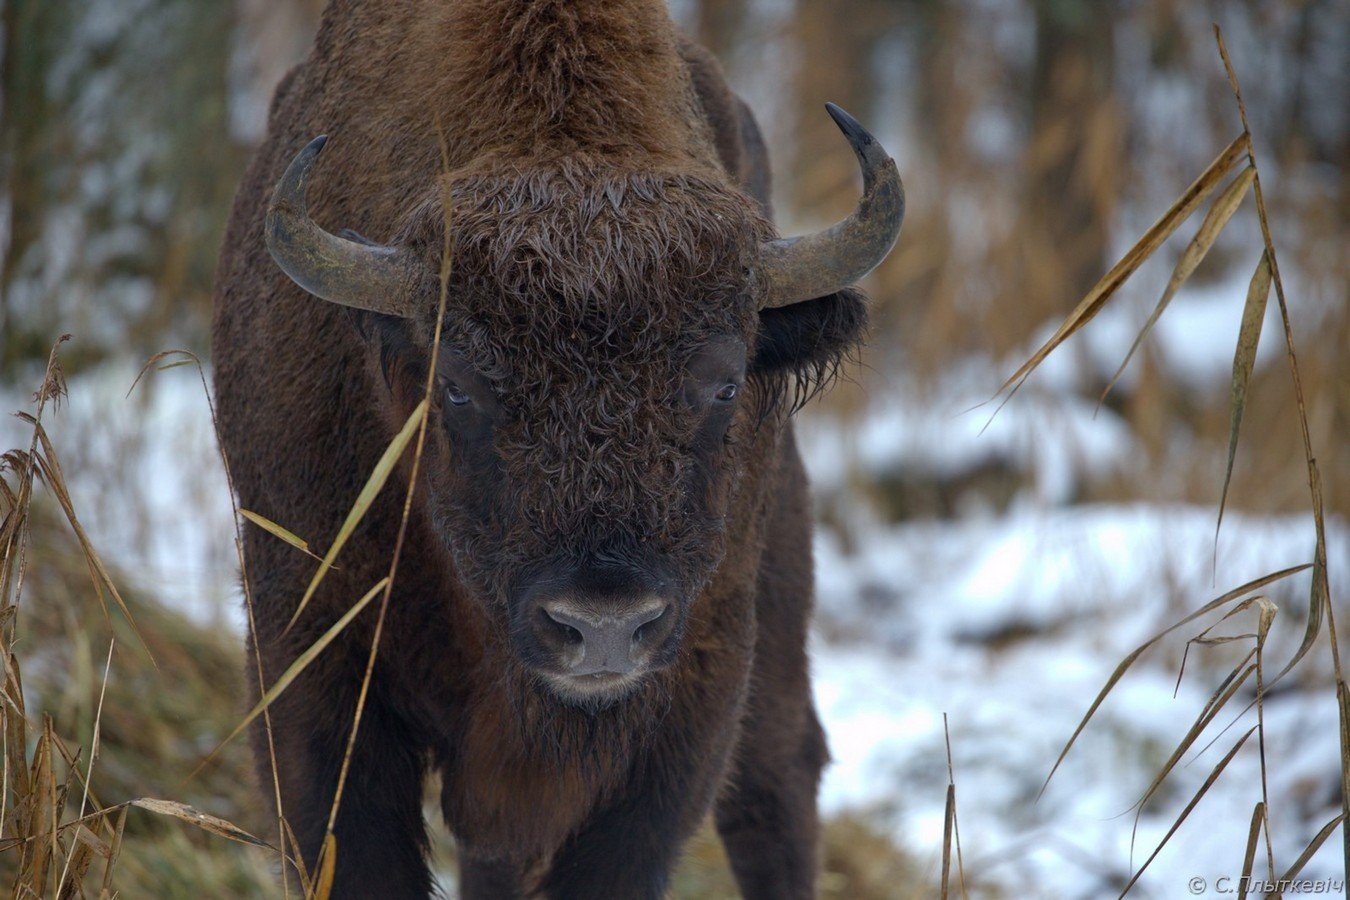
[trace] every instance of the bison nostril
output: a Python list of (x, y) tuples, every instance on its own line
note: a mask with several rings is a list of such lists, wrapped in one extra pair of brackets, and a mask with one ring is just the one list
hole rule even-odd
[(653, 632), (658, 630), (670, 614), (671, 610), (671, 605), (666, 604), (655, 617), (639, 625), (633, 635), (633, 641), (641, 645)]
[(541, 608), (539, 612), (542, 619), (551, 632), (571, 646), (580, 644), (584, 642), (583, 633), (573, 625), (555, 618), (551, 612), (545, 608)]

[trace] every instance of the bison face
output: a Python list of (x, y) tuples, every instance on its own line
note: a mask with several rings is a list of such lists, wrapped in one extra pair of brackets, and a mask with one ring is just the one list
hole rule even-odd
[(857, 213), (822, 234), (777, 241), (749, 199), (713, 178), (686, 173), (617, 170), (598, 161), (575, 157), (505, 174), (457, 172), (408, 215), (395, 247), (322, 232), (305, 213), (304, 183), (322, 142), (311, 143), (281, 180), (268, 215), (268, 246), (286, 274), (318, 296), (355, 308), (396, 397), (409, 409), (429, 380), (436, 385), (436, 429), (424, 459), (430, 519), (453, 558), (458, 579), (479, 600), (519, 660), (562, 699), (591, 706), (615, 699), (676, 657), (690, 609), (713, 577), (728, 545), (728, 526), (748, 528), (750, 503), (736, 504), (748, 466), (766, 467), (785, 398), (819, 383), (858, 339), (864, 319), (861, 297), (847, 286), (880, 261), (898, 233), (904, 198), (892, 162), (854, 121), (836, 113), (864, 165), (867, 192)]
[[(484, 604), (522, 662), (561, 697), (586, 704), (611, 700), (675, 658), (691, 605), (711, 579), (724, 553), (728, 521), (754, 433), (766, 422), (763, 385), (750, 383), (749, 365), (761, 304), (750, 272), (766, 227), (743, 197), (710, 182), (686, 177), (605, 171), (569, 163), (509, 177), (463, 177), (453, 181), (450, 216), (433, 200), (405, 235), (405, 246), (424, 244), (430, 267), (446, 241), (437, 223), (450, 222), (451, 271), (434, 377), (441, 429), (427, 472), (433, 521), (455, 560), (458, 576)], [(434, 318), (413, 333), (434, 332)], [(434, 290), (424, 303), (433, 310), (438, 299)]]
[(447, 344), (438, 364), (439, 412), (444, 440), (429, 479), (437, 529), (455, 557), (459, 574), (485, 602), (520, 659), (563, 698), (592, 703), (613, 698), (674, 659), (690, 606), (722, 558), (728, 513), (744, 462), (738, 435), (756, 424), (745, 412), (747, 346), (742, 335), (726, 334), (690, 343), (622, 341), (607, 352), (584, 340), (566, 348), (553, 345), (551, 356), (536, 356), (492, 377), (463, 350)]

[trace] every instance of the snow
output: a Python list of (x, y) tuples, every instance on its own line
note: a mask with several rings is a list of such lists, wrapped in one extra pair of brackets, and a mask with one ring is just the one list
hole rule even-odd
[[(1235, 661), (1233, 647), (1192, 648), (1179, 689), (1176, 674), (1184, 643), (1222, 614), (1189, 625), (1136, 662), (1097, 713), (1040, 800), (1036, 797), (1060, 750), (1117, 664), (1142, 643), (1205, 602), (1249, 580), (1312, 560), (1314, 535), (1310, 518), (1227, 516), (1215, 558), (1213, 509), (1138, 505), (1018, 509), (999, 519), (876, 527), (860, 535), (849, 553), (826, 531), (817, 540), (820, 627), (813, 648), (816, 694), (835, 760), (823, 784), (825, 810), (862, 809), (883, 813), (901, 844), (936, 859), (941, 852), (947, 779), (943, 715), (949, 718), (966, 875), (1016, 896), (1095, 897), (1120, 888), (1131, 873), (1132, 807)], [(1324, 637), (1306, 664), (1314, 683), (1267, 699), (1264, 709), (1277, 865), (1287, 865), (1338, 810), (1337, 721)], [(1216, 878), (1240, 872), (1252, 806), (1262, 797), (1255, 735), (1144, 877), (1139, 896), (1179, 896), (1190, 877)], [(1132, 865), (1139, 866), (1232, 743), (1257, 721), (1253, 711), (1229, 727), (1247, 701), (1245, 693), (1207, 730), (1139, 820)], [(1291, 657), (1303, 635), (1310, 582), (1306, 571), (1262, 590), (1281, 608), (1265, 654), (1270, 675)], [(1333, 578), (1350, 562), (1350, 528), (1336, 520), (1327, 534)], [(1342, 877), (1339, 840), (1331, 840), (1304, 870), (1309, 876)], [(1233, 634), (1253, 631), (1254, 609), (1215, 631)], [(815, 468), (828, 468), (834, 460), (816, 458)]]
[(1136, 444), (1126, 425), (1111, 411), (1067, 393), (1032, 389), (1018, 395), (1017, 403), (999, 409), (997, 401), (989, 402), (992, 388), (1000, 382), (989, 366), (971, 366), (951, 370), (934, 390), (920, 393), (902, 384), (888, 384), (857, 425), (829, 418), (808, 418), (802, 423), (801, 436), (808, 457), (835, 460), (833, 465), (814, 467), (813, 482), (824, 491), (840, 489), (855, 469), (882, 474), (904, 472), (951, 478), (985, 463), (1006, 464), (1017, 472), (1032, 476), (1033, 493), (1044, 502), (1068, 502), (1081, 478), (1090, 472), (1108, 472), (1126, 465)]

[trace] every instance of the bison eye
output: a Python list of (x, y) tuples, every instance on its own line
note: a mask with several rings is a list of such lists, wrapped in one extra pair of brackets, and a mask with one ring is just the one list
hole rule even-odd
[(453, 406), (460, 407), (467, 405), (471, 402), (471, 397), (454, 383), (450, 382), (443, 382), (444, 395), (447, 403)]
[(734, 383), (728, 383), (719, 390), (714, 396), (717, 401), (724, 403), (728, 403), (734, 400), (737, 396), (739, 392), (739, 386)]

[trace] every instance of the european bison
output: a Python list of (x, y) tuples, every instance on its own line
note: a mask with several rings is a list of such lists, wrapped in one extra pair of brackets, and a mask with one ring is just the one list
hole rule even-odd
[[(865, 300), (853, 287), (893, 246), (903, 216), (903, 187), (887, 153), (844, 111), (829, 110), (861, 160), (866, 192), (855, 213), (825, 233), (777, 240), (769, 219), (768, 163), (757, 125), (706, 51), (680, 35), (660, 0), (332, 0), (311, 53), (278, 87), (266, 140), (238, 192), (220, 263), (213, 342), (221, 430), (241, 504), (326, 547), (374, 466), (435, 376), (435, 402), (388, 616), (336, 824), (336, 896), (425, 897), (431, 890), (421, 804), (426, 775), (439, 773), (443, 814), (458, 843), (464, 897), (657, 898), (683, 843), (711, 809), (746, 897), (780, 899), (812, 896), (817, 839), (816, 787), (827, 749), (812, 703), (804, 645), (812, 595), (810, 504), (789, 416), (826, 383), (865, 329)], [(375, 603), (282, 696), (252, 736), (269, 800), (275, 756), (281, 807), (311, 867), (322, 845), (377, 619)], [(287, 628), (315, 568), (307, 557), (255, 528), (245, 538), (246, 577), (255, 606), (252, 678), (271, 682), (389, 570), (412, 457), (409, 453), (296, 624)], [(435, 372), (430, 373), (445, 247), (450, 264)]]

